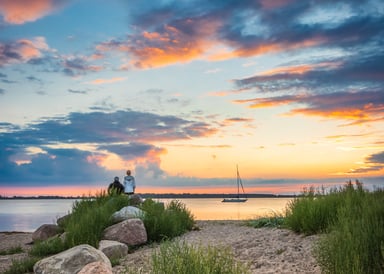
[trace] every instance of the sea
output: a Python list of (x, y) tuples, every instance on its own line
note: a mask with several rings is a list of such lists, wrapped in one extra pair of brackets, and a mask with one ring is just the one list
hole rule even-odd
[[(34, 231), (43, 224), (54, 224), (59, 217), (69, 214), (76, 199), (0, 199), (0, 232), (11, 231), (30, 232)], [(223, 199), (213, 198), (200, 198), (176, 199), (186, 206), (193, 216), (195, 220), (240, 220), (255, 219), (261, 217), (272, 216), (283, 213), (292, 198), (279, 198), (249, 198), (245, 203), (224, 203), (220, 201)], [(162, 202), (166, 204), (175, 199), (154, 199), (155, 201)]]

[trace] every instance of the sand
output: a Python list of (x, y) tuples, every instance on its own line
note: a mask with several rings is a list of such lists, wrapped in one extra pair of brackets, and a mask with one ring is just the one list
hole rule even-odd
[[(198, 229), (187, 233), (176, 239), (195, 245), (206, 245), (222, 247), (230, 247), (236, 259), (250, 266), (251, 273), (321, 273), (320, 269), (315, 260), (312, 254), (312, 247), (319, 236), (305, 236), (296, 234), (286, 229), (268, 228), (263, 228), (257, 229), (243, 225), (241, 221), (197, 221), (196, 225)], [(130, 254), (120, 260), (120, 265), (113, 267), (113, 273), (125, 273), (127, 269), (135, 270), (136, 273), (148, 273), (150, 266), (149, 262), (151, 255), (158, 245), (146, 245), (135, 250), (131, 250)], [(27, 251), (30, 247), (31, 237), (31, 233), (0, 233), (0, 250), (7, 250), (12, 247), (16, 246), (20, 246), (26, 251), (22, 254), (0, 256), (0, 274), (11, 265), (11, 259), (19, 259), (27, 256)]]

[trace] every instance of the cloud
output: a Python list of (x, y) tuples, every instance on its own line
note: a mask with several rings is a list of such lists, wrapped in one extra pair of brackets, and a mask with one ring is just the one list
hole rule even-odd
[(97, 79), (90, 82), (88, 83), (95, 85), (108, 84), (124, 81), (127, 79), (124, 77), (114, 77), (116, 78), (106, 79)]
[(172, 116), (165, 116), (128, 110), (109, 113), (98, 112), (82, 113), (71, 113), (64, 117), (47, 118), (22, 128), (6, 123), (0, 124), (0, 175), (1, 173), (0, 184), (8, 184), (12, 182), (19, 184), (39, 185), (49, 183), (50, 185), (62, 183), (75, 184), (88, 184), (104, 178), (111, 178), (113, 170), (108, 170), (104, 163), (107, 157), (114, 155), (136, 166), (144, 177), (144, 170), (148, 169), (149, 174), (159, 176), (163, 173), (160, 168), (160, 156), (167, 152), (164, 148), (153, 145), (152, 142), (181, 140), (201, 137), (213, 134), (218, 130), (208, 124), (194, 121), (186, 120)]
[(0, 67), (6, 65), (31, 61), (39, 58), (43, 56), (43, 52), (48, 51), (49, 49), (44, 37), (36, 37), (32, 39), (21, 39), (13, 42), (5, 43), (0, 43)]
[[(265, 1), (234, 1), (218, 2), (194, 1), (190, 2), (180, 1), (155, 2), (140, 8), (129, 5), (130, 23), (134, 28), (135, 32), (124, 38), (117, 38), (101, 43), (97, 46), (97, 51), (102, 53), (113, 51), (127, 54), (133, 59), (131, 65), (141, 68), (157, 67), (177, 63), (189, 62), (197, 59), (220, 60), (229, 59), (237, 57), (248, 57), (261, 55), (273, 52), (278, 53), (284, 53), (313, 48), (317, 50), (333, 48), (354, 49), (360, 45), (377, 44), (383, 34), (384, 23), (382, 10), (376, 8), (378, 1), (339, 1), (336, 5), (331, 5), (327, 2), (307, 2), (293, 1), (274, 1), (273, 5)], [(327, 14), (331, 14), (338, 20), (329, 20)], [(340, 10), (344, 10), (340, 16)], [(370, 12), (376, 9), (376, 13)]]
[(63, 70), (64, 74), (68, 76), (76, 76), (83, 75), (89, 72), (97, 72), (102, 70), (103, 68), (102, 66), (90, 65), (87, 59), (89, 58), (81, 56), (77, 56), (75, 57), (71, 57), (63, 58), (62, 62)]
[(68, 92), (76, 94), (87, 94), (88, 92), (84, 90), (80, 90), (68, 89)]
[(22, 24), (28, 22), (34, 21), (51, 13), (62, 7), (65, 1), (61, 0), (40, 0), (28, 1), (28, 6), (26, 6), (26, 2), (23, 0), (12, 0), (10, 1), (4, 0), (0, 2), (0, 12), (3, 16), (4, 21), (10, 24)]
[(304, 105), (304, 107), (294, 107), (286, 114), (291, 115), (300, 114), (310, 116), (319, 116), (338, 119), (353, 120), (360, 122), (368, 122), (383, 119), (382, 114), (384, 110), (384, 93), (381, 91), (367, 91), (363, 92), (336, 92), (328, 94), (324, 94), (314, 95), (308, 94), (288, 95), (265, 98), (261, 98), (242, 100), (236, 100), (235, 103), (247, 103), (252, 108), (259, 108), (272, 107), (282, 105)]
[(360, 168), (352, 169), (346, 174), (363, 174), (367, 173), (378, 172), (384, 170), (384, 151), (383, 151), (373, 154), (372, 154), (366, 157), (364, 165), (359, 167)]

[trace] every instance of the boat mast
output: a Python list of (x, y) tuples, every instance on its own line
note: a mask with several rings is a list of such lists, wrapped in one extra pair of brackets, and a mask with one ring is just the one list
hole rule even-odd
[(239, 186), (240, 188), (240, 177), (238, 168), (238, 164), (236, 167), (237, 167), (237, 198), (241, 197), (240, 196), (240, 191), (238, 190), (240, 190)]

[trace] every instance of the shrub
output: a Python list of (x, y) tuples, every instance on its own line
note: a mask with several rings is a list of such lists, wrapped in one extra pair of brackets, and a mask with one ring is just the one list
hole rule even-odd
[(86, 198), (75, 202), (72, 209), (72, 213), (65, 223), (64, 228), (67, 233), (66, 240), (66, 246), (69, 248), (81, 244), (88, 244), (97, 247), (100, 239), (101, 239), (103, 230), (112, 224), (111, 216), (114, 212), (119, 210), (123, 207), (129, 205), (129, 198), (124, 195), (108, 195), (104, 192), (102, 192), (95, 198)]
[(141, 206), (141, 208), (145, 213), (143, 219), (144, 225), (147, 231), (148, 241), (160, 241), (165, 239), (169, 239), (181, 235), (187, 231), (192, 229), (194, 223), (194, 219), (192, 215), (185, 205), (180, 202), (176, 200), (171, 201), (168, 205), (164, 206), (164, 204), (156, 202), (151, 199), (147, 199)]
[(333, 189), (327, 194), (324, 192), (315, 192), (313, 188), (308, 191), (304, 191), (302, 196), (293, 200), (287, 207), (285, 225), (297, 232), (308, 234), (323, 232), (327, 232), (315, 246), (315, 255), (323, 273), (351, 273), (355, 274), (370, 273), (384, 273), (384, 256), (383, 252), (384, 240), (384, 190), (378, 189), (373, 192), (369, 192), (363, 189), (363, 185), (357, 180), (354, 186), (350, 180), (344, 187), (337, 189)]
[(347, 195), (345, 205), (339, 208), (337, 214), (338, 218), (338, 222), (333, 225), (331, 232), (319, 241), (315, 249), (315, 255), (324, 273), (384, 273), (384, 255), (382, 251), (384, 243), (384, 192), (380, 191), (371, 194), (365, 193), (352, 192)]

